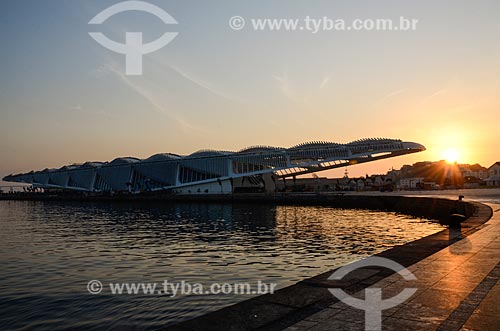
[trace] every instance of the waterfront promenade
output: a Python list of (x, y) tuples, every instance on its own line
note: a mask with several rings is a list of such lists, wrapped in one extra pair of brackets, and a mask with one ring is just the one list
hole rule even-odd
[[(500, 325), (500, 283), (500, 204), (490, 204), (472, 203), (474, 211), (459, 229), (448, 228), (429, 236), (385, 251), (375, 255), (395, 261), (405, 267), (415, 275), (417, 280), (407, 281), (393, 271), (383, 267), (367, 267), (352, 271), (340, 280), (329, 280), (333, 270), (308, 279), (274, 293), (260, 296), (166, 328), (171, 331), (212, 330), (262, 330), (267, 331), (282, 330), (295, 331), (310, 330), (314, 331), (329, 330), (365, 330), (365, 316), (363, 311), (348, 306), (337, 299), (328, 291), (332, 288), (340, 288), (350, 295), (362, 299), (366, 288), (382, 288), (382, 299), (388, 299), (398, 294), (405, 288), (418, 288), (417, 292), (402, 304), (382, 312), (382, 330), (498, 330)], [(396, 203), (401, 211), (404, 207), (408, 211), (417, 208), (423, 212), (428, 209), (435, 215), (448, 213), (456, 205), (453, 200), (421, 198), (397, 198), (393, 201), (387, 197), (382, 200), (387, 205)], [(371, 201), (363, 199), (351, 202)]]
[[(384, 299), (397, 294), (407, 287), (415, 287), (419, 290), (405, 303), (383, 312), (382, 330), (430, 330), (497, 331), (500, 327), (500, 204), (489, 204), (494, 211), (492, 218), (474, 233), (407, 268), (417, 277), (416, 281), (404, 281), (398, 273), (389, 276), (370, 286), (382, 288)], [(354, 330), (364, 330), (364, 312), (350, 307), (341, 302), (337, 302), (317, 312), (286, 328), (287, 331)], [(363, 290), (352, 295), (361, 298)]]

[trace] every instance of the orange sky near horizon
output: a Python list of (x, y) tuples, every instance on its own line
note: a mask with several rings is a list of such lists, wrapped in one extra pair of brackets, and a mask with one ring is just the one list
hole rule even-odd
[[(487, 168), (500, 159), (500, 3), (496, 1), (457, 2), (449, 0), (408, 2), (380, 1), (362, 4), (355, 2), (317, 1), (315, 7), (300, 1), (246, 2), (222, 1), (220, 6), (199, 3), (195, 12), (189, 1), (157, 3), (179, 20), (179, 36), (167, 47), (144, 57), (143, 76), (127, 76), (124, 72), (125, 56), (110, 52), (88, 36), (88, 20), (106, 6), (100, 1), (54, 1), (52, 7), (36, 2), (29, 17), (20, 2), (11, 2), (1, 14), (9, 19), (0, 20), (0, 38), (7, 47), (0, 55), (0, 176), (90, 161), (107, 161), (126, 156), (145, 158), (157, 153), (170, 152), (185, 155), (201, 149), (238, 150), (255, 144), (288, 147), (307, 141), (328, 141), (344, 143), (363, 138), (396, 138), (423, 144), (427, 151), (348, 167), (351, 176), (380, 173), (411, 163), (455, 158), (458, 163), (478, 163)], [(299, 32), (295, 31), (233, 31), (226, 24), (235, 13), (244, 17), (322, 17), (327, 14), (348, 20), (355, 18), (417, 18), (419, 22), (416, 31)], [(150, 40), (164, 32), (164, 25), (143, 15), (120, 15), (101, 27), (110, 39), (122, 40), (124, 31), (142, 31)], [(343, 168), (317, 174), (340, 177), (345, 172)]]

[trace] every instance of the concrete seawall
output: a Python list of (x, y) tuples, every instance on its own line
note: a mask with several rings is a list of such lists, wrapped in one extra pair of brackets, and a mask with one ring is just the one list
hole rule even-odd
[[(259, 296), (167, 328), (165, 330), (177, 331), (198, 330), (282, 330), (322, 310), (338, 301), (329, 293), (328, 288), (338, 287), (351, 294), (370, 286), (394, 273), (390, 270), (382, 268), (370, 268), (370, 273), (363, 270), (359, 273), (354, 273), (341, 281), (333, 281), (326, 279), (335, 271), (332, 270), (280, 290), (273, 294)], [(419, 198), (392, 196), (353, 196), (331, 197), (301, 197), (289, 197), (278, 202), (284, 204), (302, 204), (325, 205), (342, 208), (359, 208), (392, 211), (419, 217), (424, 217), (447, 222), (450, 214), (458, 212), (465, 214), (467, 218), (460, 229), (445, 229), (437, 233), (404, 245), (395, 247), (375, 255), (391, 259), (406, 267), (414, 264), (481, 229), (492, 216), (492, 209), (484, 204), (472, 202), (461, 202), (437, 198)]]

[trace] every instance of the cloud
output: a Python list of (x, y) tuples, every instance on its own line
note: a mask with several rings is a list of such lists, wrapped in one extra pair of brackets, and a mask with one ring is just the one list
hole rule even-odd
[(391, 98), (401, 94), (407, 91), (408, 89), (409, 88), (405, 88), (397, 90), (396, 90), (389, 93), (377, 101), (376, 104), (379, 104), (384, 102)]
[(425, 97), (421, 100), (421, 104), (422, 104), (432, 99), (433, 98), (446, 93), (448, 92), (448, 90), (447, 88), (443, 88), (436, 91)]
[(105, 111), (101, 110), (94, 111), (90, 109), (88, 109), (80, 104), (70, 105), (69, 110), (70, 110), (74, 112), (82, 112), (82, 111), (87, 115), (95, 115), (110, 119), (116, 119), (117, 117), (110, 114)]
[(168, 65), (169, 68), (174, 71), (182, 77), (200, 87), (212, 93), (213, 94), (218, 96), (229, 100), (233, 101), (236, 99), (233, 97), (228, 95), (227, 93), (223, 92), (216, 88), (214, 88), (212, 84), (195, 76), (176, 66), (172, 65)]
[(91, 77), (99, 79), (103, 78), (110, 74), (111, 71), (109, 67), (111, 66), (107, 65), (101, 65), (94, 69), (93, 69), (88, 73)]
[(430, 95), (428, 98), (429, 99), (434, 97), (448, 92), (448, 89), (444, 88), (439, 90), (438, 90)]
[(295, 93), (291, 90), (290, 86), (290, 82), (288, 77), (288, 73), (285, 71), (282, 76), (275, 75), (271, 76), (278, 82), (278, 86), (282, 93), (289, 99), (293, 101), (296, 101)]
[(319, 89), (323, 89), (329, 82), (331, 78), (329, 76), (325, 76), (327, 77), (324, 77), (319, 87)]
[(155, 110), (161, 113), (166, 115), (179, 124), (181, 128), (186, 129), (192, 131), (198, 131), (203, 133), (207, 132), (198, 127), (193, 125), (185, 120), (180, 116), (173, 112), (168, 110), (158, 99), (152, 92), (145, 87), (135, 82), (128, 76), (118, 69), (116, 64), (111, 64), (107, 66), (110, 72), (119, 78), (122, 82), (139, 95), (149, 103), (150, 103)]
[(76, 105), (74, 105), (70, 106), (70, 110), (76, 111), (80, 111), (84, 109), (83, 108), (82, 105), (78, 104)]
[(174, 72), (180, 77), (197, 86), (211, 93), (212, 94), (225, 99), (241, 103), (245, 101), (229, 93), (218, 87), (213, 83), (201, 78), (195, 74), (177, 65), (172, 64), (168, 63), (162, 58), (158, 56), (153, 55), (148, 58), (161, 68), (166, 68)]

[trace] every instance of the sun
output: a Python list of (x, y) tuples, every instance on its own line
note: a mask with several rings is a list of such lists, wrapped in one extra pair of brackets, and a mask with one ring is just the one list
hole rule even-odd
[(458, 161), (460, 156), (460, 154), (458, 150), (456, 149), (447, 149), (443, 154), (444, 159), (449, 163), (454, 163)]

